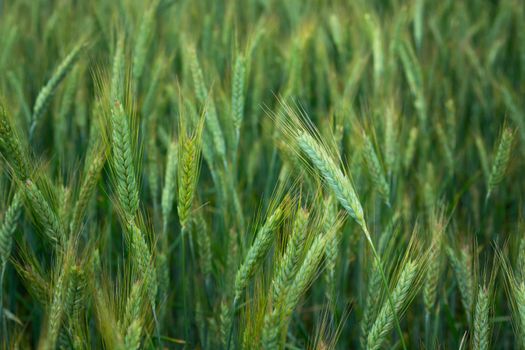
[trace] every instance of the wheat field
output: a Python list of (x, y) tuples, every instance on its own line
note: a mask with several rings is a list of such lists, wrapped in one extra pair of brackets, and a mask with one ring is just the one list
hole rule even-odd
[(525, 348), (525, 167), (525, 2), (518, 0), (348, 0), (141, 0), (4, 0), (0, 2), (0, 349), (268, 349), (514, 349)]

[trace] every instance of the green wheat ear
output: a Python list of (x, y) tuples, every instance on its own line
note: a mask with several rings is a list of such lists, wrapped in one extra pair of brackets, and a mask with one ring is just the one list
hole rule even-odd
[(103, 148), (90, 160), (80, 188), (77, 200), (73, 209), (73, 213), (69, 228), (71, 233), (75, 233), (79, 230), (87, 209), (89, 203), (92, 196), (95, 191), (96, 187), (106, 160), (106, 152)]
[(24, 148), (20, 139), (13, 128), (11, 122), (8, 118), (7, 113), (3, 105), (0, 102), (0, 153), (8, 162), (10, 164), (19, 180), (24, 181), (29, 177), (30, 168), (27, 150)]
[(51, 350), (55, 348), (58, 340), (60, 330), (67, 316), (66, 312), (69, 311), (65, 308), (68, 304), (68, 292), (70, 283), (75, 276), (73, 273), (72, 259), (74, 258), (71, 246), (68, 246), (57, 264), (55, 273), (56, 275), (51, 288), (51, 298), (48, 310), (48, 318), (45, 333), (43, 348)]
[(389, 303), (385, 302), (380, 311), (367, 337), (367, 344), (366, 348), (370, 350), (375, 350), (379, 349), (394, 325), (395, 315), (400, 314), (411, 293), (411, 289), (416, 278), (418, 266), (416, 262), (410, 260), (404, 267), (391, 296), (394, 307), (393, 310), (390, 306)]
[(375, 262), (370, 270), (370, 274), (366, 291), (366, 298), (365, 305), (361, 322), (360, 326), (361, 330), (361, 335), (360, 340), (362, 348), (366, 348), (367, 341), (367, 337), (372, 327), (381, 306), (380, 304), (381, 290), (381, 275), (378, 268)]
[(326, 244), (331, 234), (329, 233), (325, 235), (320, 235), (315, 238), (305, 256), (304, 260), (295, 277), (290, 289), (287, 291), (285, 299), (283, 303), (283, 315), (287, 319), (297, 304), (299, 298), (305, 291), (315, 274), (323, 257)]
[(433, 311), (436, 301), (438, 286), (441, 273), (441, 266), (443, 250), (443, 239), (445, 228), (445, 224), (440, 212), (434, 214), (431, 220), (430, 228), (432, 236), (430, 244), (426, 274), (424, 281), (423, 292), (423, 296), (425, 311), (429, 314)]
[(206, 222), (203, 215), (196, 215), (193, 221), (194, 221), (194, 227), (195, 231), (194, 233), (196, 237), (199, 256), (200, 267), (205, 278), (205, 284), (208, 284), (211, 277), (212, 271), (212, 259), (211, 242)]
[(509, 128), (505, 128), (503, 132), (499, 141), (495, 155), (493, 159), (493, 164), (489, 179), (488, 180), (488, 185), (487, 200), (490, 196), (490, 195), (495, 189), (498, 184), (502, 182), (509, 164), (513, 140), (515, 132)]
[(119, 322), (122, 333), (126, 334), (130, 327), (136, 320), (140, 319), (142, 312), (142, 301), (144, 296), (143, 289), (143, 284), (140, 282), (135, 282), (132, 286), (126, 301), (123, 314), (123, 318)]
[(213, 146), (213, 152), (222, 162), (225, 158), (226, 152), (226, 148), (222, 129), (219, 121), (215, 104), (212, 94), (207, 91), (202, 71), (195, 48), (193, 47), (189, 49), (188, 56), (191, 72), (193, 78), (195, 95), (198, 101), (204, 106), (206, 125), (205, 124), (206, 133), (211, 139)]
[(488, 289), (484, 286), (480, 286), (477, 297), (474, 318), (474, 332), (473, 349), (480, 350), (485, 350), (489, 349), (490, 328), (489, 319), (489, 308), (490, 298)]
[(412, 127), (414, 128), (411, 128), (409, 133), (403, 161), (404, 168), (407, 170), (411, 165), (413, 161), (416, 151), (416, 145), (418, 138), (419, 132), (417, 127)]
[(420, 125), (422, 130), (425, 131), (427, 127), (428, 115), (427, 106), (424, 89), (422, 69), (417, 57), (409, 40), (403, 40), (398, 47), (398, 54), (411, 92), (414, 97), (414, 106), (418, 114)]
[(147, 292), (151, 306), (154, 308), (156, 304), (156, 300), (158, 291), (158, 282), (153, 259), (150, 249), (146, 241), (146, 237), (143, 231), (135, 223), (131, 222), (128, 229), (130, 244), (131, 259), (136, 273), (137, 279), (141, 280)]
[(36, 128), (50, 101), (58, 86), (72, 68), (74, 64), (77, 60), (81, 52), (85, 47), (85, 43), (81, 41), (80, 43), (76, 45), (60, 64), (45, 86), (41, 89), (36, 99), (33, 109), (32, 119), (29, 131), (29, 139), (32, 140)]
[(53, 244), (60, 244), (64, 243), (64, 233), (57, 215), (51, 206), (35, 183), (28, 179), (24, 184), (24, 192), (27, 206), (30, 208), (37, 222), (42, 228), (44, 234)]
[[(326, 290), (325, 294), (332, 307), (334, 307), (338, 291), (337, 290), (337, 274), (336, 268), (341, 255), (340, 252), (341, 245), (340, 244), (342, 234), (341, 230), (336, 230), (335, 234), (331, 235), (326, 243), (325, 256), (325, 265), (326, 267), (325, 272)], [(324, 202), (326, 209), (323, 226), (323, 233), (328, 234), (337, 223), (338, 215), (337, 207), (335, 199), (331, 196)]]
[[(9, 207), (4, 216), (3, 220), (0, 224), (0, 261), (2, 266), (0, 266), (0, 272), (8, 262), (11, 252), (11, 248), (13, 244), (13, 237), (17, 224), (18, 219), (20, 215), (22, 205), (21, 196), (21, 192), (17, 192), (14, 196)], [(0, 286), (2, 285), (2, 281), (0, 279)]]
[(299, 268), (299, 263), (307, 238), (306, 229), (308, 222), (309, 214), (307, 210), (302, 208), (298, 208), (292, 229), (292, 232), (286, 247), (283, 258), (272, 283), (273, 289), (273, 300), (277, 302), (281, 300), (285, 290), (293, 281), (293, 279)]
[[(511, 290), (513, 301), (513, 315), (516, 320), (519, 340), (520, 345), (525, 347), (525, 282), (516, 282), (511, 274), (510, 280), (511, 278)], [(512, 272), (509, 273), (512, 274)]]
[(195, 193), (199, 175), (201, 150), (202, 146), (202, 132), (204, 125), (204, 118), (201, 118), (194, 130), (190, 131), (183, 115), (180, 119), (181, 120), (179, 140), (179, 154), (177, 178), (178, 194), (178, 201), (177, 206), (180, 224), (184, 231), (187, 227), (188, 221), (190, 217), (190, 211)]
[(148, 52), (148, 42), (155, 27), (155, 15), (158, 6), (159, 0), (155, 0), (150, 3), (144, 15), (137, 34), (135, 45), (133, 51), (133, 58), (132, 77), (135, 85), (139, 85), (144, 69)]
[(363, 208), (352, 182), (349, 177), (341, 170), (337, 155), (334, 155), (329, 152), (329, 147), (324, 144), (317, 138), (312, 135), (309, 129), (314, 129), (307, 121), (303, 121), (291, 107), (281, 101), (281, 107), (284, 111), (274, 116), (278, 127), (288, 142), (293, 151), (301, 157), (307, 162), (311, 162), (315, 170), (326, 185), (333, 193), (342, 206), (355, 221), (359, 224), (363, 231), (368, 242), (373, 246), (373, 243), (368, 230), (364, 215)]
[(112, 165), (115, 176), (115, 183), (118, 200), (124, 211), (127, 217), (127, 221), (133, 220), (139, 207), (139, 193), (135, 170), (133, 155), (131, 134), (128, 119), (122, 105), (119, 101), (115, 101), (111, 113), (111, 131)]
[(244, 260), (237, 272), (234, 285), (234, 297), (235, 303), (240, 300), (241, 294), (248, 284), (251, 277), (252, 277), (270, 248), (274, 237), (274, 232), (280, 223), (285, 213), (285, 207), (287, 203), (284, 202), (274, 210), (266, 220), (262, 227), (258, 231), (255, 240), (248, 251)]
[(313, 137), (306, 132), (301, 132), (297, 137), (298, 144), (301, 149), (308, 157), (319, 171), (326, 182), (341, 204), (363, 229), (367, 233), (366, 224), (362, 207), (355, 190), (351, 182), (343, 173), (326, 151)]
[(364, 156), (366, 164), (374, 186), (377, 190), (387, 205), (390, 206), (390, 188), (388, 183), (382, 166), (372, 143), (369, 137), (366, 134), (364, 137)]
[(298, 268), (296, 276), (293, 278), (293, 282), (284, 293), (283, 299), (279, 301), (275, 308), (271, 313), (266, 315), (264, 325), (262, 339), (262, 344), (264, 349), (277, 349), (278, 337), (281, 331), (281, 327), (286, 323), (297, 304), (301, 295), (303, 294), (314, 276), (322, 259), (327, 240), (326, 236), (318, 235), (314, 240), (308, 250), (302, 264)]
[(452, 267), (454, 271), (460, 292), (461, 300), (469, 321), (470, 323), (470, 316), (474, 301), (474, 286), (472, 270), (472, 258), (467, 246), (458, 251), (447, 246), (446, 251), (451, 262)]

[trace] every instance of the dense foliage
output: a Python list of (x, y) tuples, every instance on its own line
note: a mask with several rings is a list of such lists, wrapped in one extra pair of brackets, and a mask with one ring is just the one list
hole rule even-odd
[(84, 349), (91, 348), (124, 349), (246, 349), (525, 348), (525, 242), (523, 216), (525, 133), (525, 2), (519, 0), (415, 1), (190, 0), (116, 1), (0, 0), (0, 348)]

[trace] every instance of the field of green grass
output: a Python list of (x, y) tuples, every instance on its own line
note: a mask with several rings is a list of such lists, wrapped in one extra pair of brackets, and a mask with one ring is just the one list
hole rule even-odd
[(0, 0), (0, 349), (220, 349), (289, 349), (525, 349), (525, 2), (521, 0), (310, 0)]

